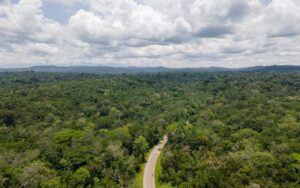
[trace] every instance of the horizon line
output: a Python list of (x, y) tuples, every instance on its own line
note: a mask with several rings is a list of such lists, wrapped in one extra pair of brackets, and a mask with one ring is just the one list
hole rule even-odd
[(74, 68), (85, 67), (98, 68), (102, 67), (109, 68), (152, 68), (157, 68), (176, 69), (189, 69), (214, 68), (234, 69), (252, 68), (255, 67), (264, 67), (283, 66), (288, 66), (299, 67), (300, 65), (288, 64), (281, 64), (263, 65), (243, 66), (238, 67), (234, 67), (216, 66), (205, 66), (185, 67), (178, 67), (158, 66), (139, 66), (121, 65), (117, 66), (113, 65), (58, 65), (53, 64), (49, 65), (32, 65), (26, 66), (6, 67), (0, 67), (0, 69), (4, 70), (19, 69), (28, 69), (32, 68), (41, 67), (45, 68), (47, 67), (66, 68)]

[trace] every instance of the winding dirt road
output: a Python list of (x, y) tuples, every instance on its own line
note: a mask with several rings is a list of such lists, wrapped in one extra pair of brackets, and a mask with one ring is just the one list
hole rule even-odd
[(167, 142), (168, 139), (166, 134), (162, 140), (161, 140), (159, 144), (155, 146), (148, 159), (146, 165), (143, 178), (143, 188), (155, 188), (155, 173), (154, 175), (156, 163), (160, 154), (162, 149)]

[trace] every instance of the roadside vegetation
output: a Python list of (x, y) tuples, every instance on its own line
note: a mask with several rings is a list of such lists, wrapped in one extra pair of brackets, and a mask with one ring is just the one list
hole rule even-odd
[(141, 168), (140, 172), (137, 173), (135, 177), (134, 183), (133, 184), (133, 188), (142, 188), (143, 186), (143, 182), (144, 172), (146, 165), (147, 160), (150, 155), (152, 151), (152, 149), (150, 149), (145, 155), (144, 160), (145, 158), (145, 162), (142, 164), (140, 170)]

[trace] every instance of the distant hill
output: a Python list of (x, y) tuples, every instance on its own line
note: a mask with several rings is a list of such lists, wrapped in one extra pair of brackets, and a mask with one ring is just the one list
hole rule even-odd
[(30, 71), (39, 72), (62, 73), (78, 73), (101, 74), (129, 74), (148, 73), (152, 73), (175, 72), (250, 72), (254, 73), (275, 72), (281, 73), (288, 72), (300, 72), (300, 66), (284, 65), (276, 65), (272, 66), (261, 66), (242, 68), (235, 68), (237, 69), (219, 67), (195, 68), (183, 68), (175, 69), (177, 68), (155, 67), (120, 67), (98, 66), (93, 67), (89, 66), (71, 66), (67, 67), (61, 66), (37, 66), (26, 68), (4, 69), (0, 69), (0, 72), (21, 72)]
[(248, 72), (255, 72), (259, 73), (268, 72), (276, 72), (280, 73), (289, 72), (299, 72), (300, 70), (300, 66), (284, 65), (275, 65), (273, 66), (262, 66), (250, 67), (242, 69), (241, 70), (241, 71)]
[(120, 67), (100, 66), (71, 66), (67, 67), (63, 66), (35, 66), (33, 67), (25, 68), (5, 69), (0, 69), (0, 72), (20, 72), (29, 71), (40, 72), (61, 73), (80, 73), (101, 74), (125, 74), (150, 73), (167, 72), (173, 70), (163, 67), (144, 68), (138, 67)]

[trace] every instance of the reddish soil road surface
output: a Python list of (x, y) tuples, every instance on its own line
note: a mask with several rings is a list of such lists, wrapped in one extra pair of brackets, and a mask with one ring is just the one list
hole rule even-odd
[(146, 165), (143, 178), (143, 188), (155, 188), (155, 173), (154, 175), (156, 163), (160, 154), (162, 149), (167, 142), (167, 136), (165, 135), (163, 139), (164, 140), (161, 140), (159, 144), (155, 146), (148, 159)]

